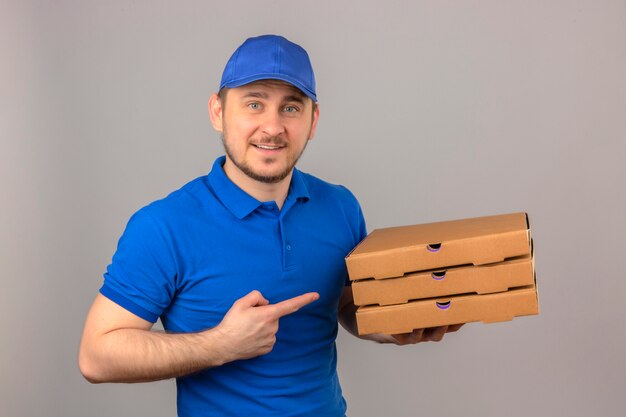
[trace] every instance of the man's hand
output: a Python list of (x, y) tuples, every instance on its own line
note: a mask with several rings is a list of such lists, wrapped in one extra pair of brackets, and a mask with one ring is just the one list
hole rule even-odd
[(417, 343), (431, 341), (437, 342), (441, 341), (446, 333), (455, 332), (459, 330), (464, 324), (454, 324), (456, 325), (444, 326), (422, 329), (417, 329), (410, 333), (397, 334), (391, 335), (378, 334), (369, 336), (371, 339), (379, 343), (392, 343), (398, 345), (416, 344)]
[(314, 292), (304, 294), (272, 305), (260, 292), (255, 290), (235, 302), (222, 321), (215, 329), (220, 333), (226, 342), (230, 360), (246, 359), (266, 354), (272, 350), (276, 340), (276, 334), (278, 330), (280, 318), (295, 312), (304, 306), (319, 299), (319, 294)]

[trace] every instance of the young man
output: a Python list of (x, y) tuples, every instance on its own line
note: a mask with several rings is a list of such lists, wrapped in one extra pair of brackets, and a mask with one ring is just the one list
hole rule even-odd
[[(141, 382), (177, 377), (179, 416), (236, 416), (247, 415), (314, 416), (344, 416), (346, 408), (337, 377), (335, 340), (338, 320), (352, 333), (356, 335), (351, 288), (347, 286), (344, 256), (366, 236), (365, 223), (358, 202), (346, 188), (329, 184), (295, 169), (295, 164), (314, 135), (319, 117), (313, 70), (306, 50), (282, 37), (270, 35), (247, 39), (231, 57), (223, 73), (219, 94), (211, 96), (208, 108), (213, 127), (221, 133), (226, 155), (217, 159), (208, 175), (195, 179), (163, 199), (146, 206), (132, 216), (105, 275), (105, 281), (88, 315), (80, 347), (79, 367), (90, 382)], [(376, 335), (371, 340), (401, 344), (442, 339), (446, 327), (394, 336)], [(167, 333), (150, 330), (159, 317)]]

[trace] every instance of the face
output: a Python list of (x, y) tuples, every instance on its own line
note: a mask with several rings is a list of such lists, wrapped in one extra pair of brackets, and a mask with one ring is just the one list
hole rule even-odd
[(313, 109), (313, 101), (292, 85), (280, 81), (264, 80), (228, 90), (224, 102), (214, 95), (209, 103), (209, 110), (214, 128), (222, 133), (223, 142), (227, 157), (225, 170), (246, 176), (256, 181), (264, 183), (278, 183), (289, 176), (307, 144), (313, 137), (320, 111)]

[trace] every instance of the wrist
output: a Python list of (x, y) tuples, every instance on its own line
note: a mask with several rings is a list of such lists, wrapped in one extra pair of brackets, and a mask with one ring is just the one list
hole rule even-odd
[(203, 344), (207, 350), (207, 354), (212, 358), (211, 362), (211, 366), (220, 366), (233, 361), (237, 359), (234, 354), (234, 350), (229, 346), (228, 339), (218, 326), (214, 328), (205, 331), (201, 333), (203, 340)]

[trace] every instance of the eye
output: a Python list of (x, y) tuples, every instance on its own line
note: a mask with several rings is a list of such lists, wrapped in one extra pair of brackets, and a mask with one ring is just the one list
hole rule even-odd
[(288, 113), (294, 113), (299, 111), (299, 108), (296, 106), (292, 105), (288, 105), (284, 107), (284, 111)]
[(248, 104), (248, 107), (253, 110), (257, 110), (261, 108), (261, 107), (260, 103), (256, 102), (252, 102)]

